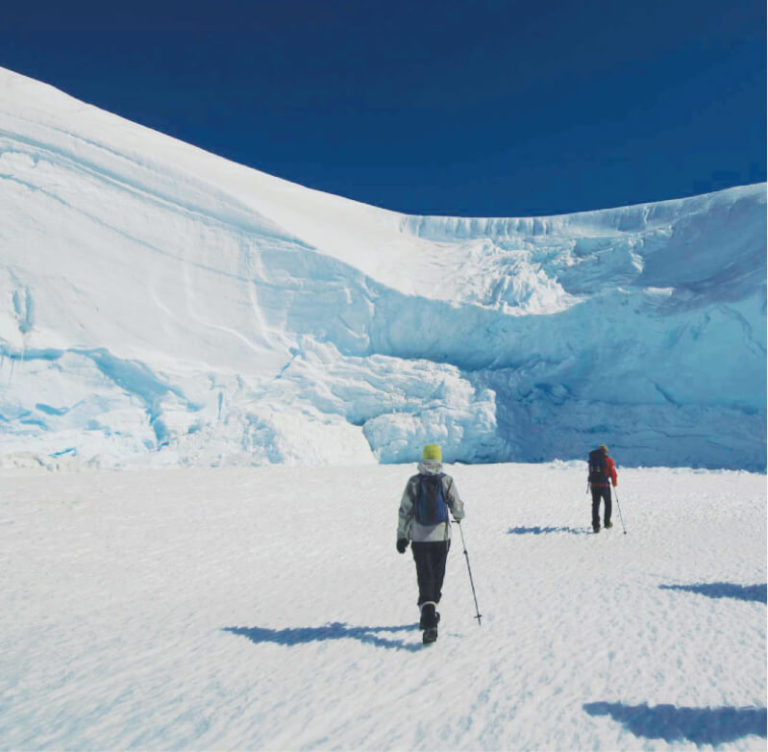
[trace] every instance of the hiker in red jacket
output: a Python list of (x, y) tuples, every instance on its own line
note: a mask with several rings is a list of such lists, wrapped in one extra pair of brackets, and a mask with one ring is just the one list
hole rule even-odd
[(592, 498), (592, 526), (595, 533), (600, 532), (600, 517), (599, 510), (601, 498), (604, 502), (604, 528), (612, 528), (611, 515), (612, 510), (611, 483), (615, 488), (617, 484), (617, 474), (615, 464), (609, 455), (607, 446), (601, 445), (598, 449), (591, 451), (589, 455), (589, 473), (588, 480)]

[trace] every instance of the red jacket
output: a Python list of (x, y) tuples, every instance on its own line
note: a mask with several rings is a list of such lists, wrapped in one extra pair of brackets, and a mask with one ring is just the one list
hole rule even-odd
[[(607, 455), (605, 455), (607, 475), (611, 478), (613, 487), (617, 487), (617, 474), (615, 464), (613, 460)], [(605, 487), (609, 486), (609, 483), (592, 483), (591, 486), (594, 487)]]

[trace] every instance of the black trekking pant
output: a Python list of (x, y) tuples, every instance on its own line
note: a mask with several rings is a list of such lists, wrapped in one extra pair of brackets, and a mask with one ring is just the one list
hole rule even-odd
[(416, 566), (419, 594), (418, 606), (430, 601), (439, 603), (441, 596), (441, 591), (443, 583), (448, 552), (450, 545), (450, 540), (434, 542), (413, 542), (411, 547)]
[(600, 518), (599, 509), (601, 499), (604, 500), (604, 525), (608, 525), (611, 521), (612, 503), (610, 484), (605, 486), (591, 486), (592, 502), (592, 525), (594, 530), (600, 527)]

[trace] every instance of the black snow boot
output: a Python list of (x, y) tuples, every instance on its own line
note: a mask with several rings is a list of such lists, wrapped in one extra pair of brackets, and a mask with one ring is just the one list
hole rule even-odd
[(423, 635), (423, 644), (426, 645), (433, 643), (437, 640), (438, 635), (438, 631), (437, 627), (433, 627), (424, 630)]
[(436, 604), (433, 602), (426, 602), (421, 605), (421, 615), (419, 625), (420, 629), (436, 628), (438, 624), (440, 617), (439, 613), (436, 610)]
[(436, 641), (438, 634), (437, 626), (440, 619), (440, 615), (436, 610), (436, 603), (429, 601), (421, 604), (421, 610), (420, 627), (423, 631), (423, 644), (429, 644)]

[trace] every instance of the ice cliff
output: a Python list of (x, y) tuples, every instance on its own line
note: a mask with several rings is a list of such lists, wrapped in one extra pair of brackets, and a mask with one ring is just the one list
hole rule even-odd
[(608, 443), (619, 464), (766, 469), (766, 185), (759, 184), (686, 199), (553, 217), (489, 219), (405, 216), (308, 189), (238, 165), (83, 103), (45, 85), (0, 68), (0, 454), (5, 464), (32, 461), (52, 465), (88, 463), (111, 467), (164, 464), (412, 462), (424, 441), (440, 442), (447, 460), (464, 462), (523, 461), (582, 458), (594, 444)]

